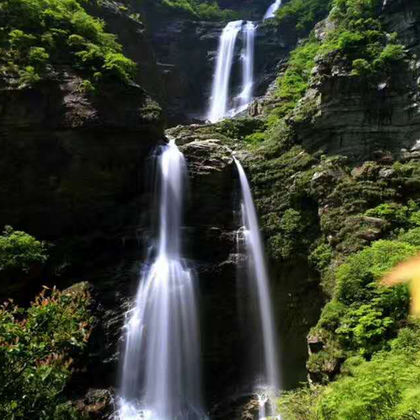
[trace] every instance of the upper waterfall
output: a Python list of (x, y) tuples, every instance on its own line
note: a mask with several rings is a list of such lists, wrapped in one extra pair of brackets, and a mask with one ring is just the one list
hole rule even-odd
[(168, 145), (163, 146), (163, 151), (159, 157), (160, 195), (160, 228), (156, 256), (141, 276), (134, 309), (128, 312), (125, 327), (126, 332), (120, 391), (119, 411), (118, 415), (121, 420), (172, 420), (176, 418), (187, 420), (197, 420), (204, 417), (201, 398), (199, 327), (197, 317), (194, 278), (191, 271), (181, 257), (181, 221), (182, 217), (184, 180), (186, 173), (186, 167), (183, 155), (172, 140)]
[(241, 56), (242, 64), (242, 90), (236, 99), (239, 103), (232, 113), (233, 115), (246, 109), (252, 100), (254, 80), (254, 53), (255, 35), (256, 27), (254, 23), (249, 20), (243, 27), (244, 44), (243, 52)]
[(208, 118), (209, 122), (216, 122), (224, 118), (226, 114), (228, 103), (229, 85), (234, 52), (237, 36), (241, 29), (243, 22), (242, 20), (229, 22), (223, 30), (220, 37), (215, 72), (213, 82), (210, 107)]
[(264, 16), (264, 20), (272, 18), (274, 18), (277, 11), (281, 6), (282, 4), (282, 0), (275, 0), (275, 2), (269, 6)]

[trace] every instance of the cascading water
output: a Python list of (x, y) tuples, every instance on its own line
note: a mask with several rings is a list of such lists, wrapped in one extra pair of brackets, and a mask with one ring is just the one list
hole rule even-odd
[(255, 35), (256, 27), (254, 23), (249, 20), (243, 27), (242, 32), (243, 30), (244, 45), (243, 52), (241, 57), (242, 61), (242, 88), (241, 92), (236, 99), (238, 103), (238, 107), (231, 111), (232, 116), (246, 109), (251, 102), (252, 98), (254, 79), (253, 81), (254, 63), (254, 53)]
[(193, 274), (181, 258), (181, 224), (183, 201), (183, 188), (186, 171), (184, 157), (172, 140), (168, 145), (163, 146), (163, 151), (159, 158), (160, 192), (160, 222), (158, 243), (156, 256), (141, 277), (134, 309), (127, 313), (125, 328), (126, 332), (118, 415), (121, 420), (195, 420), (204, 418), (201, 396), (199, 332)]
[(260, 233), (257, 216), (249, 184), (244, 170), (239, 161), (235, 158), (235, 162), (238, 170), (241, 188), (242, 202), (242, 216), (244, 228), (244, 236), (247, 254), (248, 270), (248, 275), (255, 283), (263, 345), (263, 366), (262, 379), (263, 383), (258, 384), (264, 391), (259, 395), (260, 407), (260, 419), (266, 416), (265, 412), (266, 402), (279, 391), (280, 385), (274, 324), (269, 289), (269, 280), (264, 255), (263, 245)]
[(224, 28), (220, 37), (216, 64), (216, 68), (213, 82), (210, 108), (208, 116), (208, 120), (214, 123), (224, 118), (227, 111), (229, 92), (229, 85), (236, 41), (238, 35), (244, 22), (241, 20), (229, 22)]
[(263, 19), (265, 20), (267, 19), (274, 18), (277, 11), (281, 6), (282, 4), (282, 0), (275, 0), (275, 2), (274, 3), (270, 5), (265, 14)]

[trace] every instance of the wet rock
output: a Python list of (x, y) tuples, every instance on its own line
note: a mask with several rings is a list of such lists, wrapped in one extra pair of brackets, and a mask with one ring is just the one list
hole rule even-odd
[(74, 405), (79, 412), (88, 419), (97, 420), (111, 419), (114, 411), (113, 394), (111, 390), (107, 389), (89, 389), (84, 398), (78, 400), (74, 402)]

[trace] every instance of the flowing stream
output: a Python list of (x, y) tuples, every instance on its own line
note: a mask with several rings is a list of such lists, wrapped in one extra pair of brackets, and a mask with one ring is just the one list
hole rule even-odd
[(119, 400), (119, 420), (195, 420), (204, 418), (201, 396), (199, 330), (197, 314), (194, 279), (191, 271), (181, 257), (181, 225), (183, 205), (183, 192), (186, 169), (184, 157), (172, 140), (168, 145), (163, 146), (163, 150), (159, 158), (160, 194), (160, 205), (159, 212), (160, 222), (158, 242), (155, 257), (141, 276), (134, 309), (127, 313), (125, 328), (126, 332)]
[(260, 412), (260, 418), (266, 417), (266, 405), (280, 388), (279, 370), (277, 360), (276, 336), (275, 331), (271, 304), (268, 273), (265, 261), (263, 244), (261, 238), (257, 215), (251, 192), (249, 183), (245, 172), (240, 162), (235, 159), (240, 181), (242, 201), (242, 215), (247, 256), (248, 274), (256, 289), (260, 324), (262, 334), (263, 358), (263, 369), (261, 382), (258, 386), (257, 393), (259, 392)]
[(224, 28), (220, 37), (215, 72), (213, 82), (210, 106), (208, 117), (208, 120), (213, 123), (222, 119), (226, 116), (229, 96), (229, 87), (235, 47), (237, 37), (241, 29), (243, 22), (242, 20), (229, 22)]
[(277, 11), (281, 6), (282, 4), (282, 0), (275, 0), (275, 2), (274, 3), (270, 5), (265, 14), (263, 19), (265, 20), (267, 19), (274, 18)]

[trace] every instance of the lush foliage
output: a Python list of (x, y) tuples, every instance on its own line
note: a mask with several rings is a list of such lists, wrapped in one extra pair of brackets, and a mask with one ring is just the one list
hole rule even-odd
[(343, 368), (348, 373), (334, 383), (328, 386), (318, 404), (319, 420), (337, 420), (341, 419), (356, 420), (378, 420), (387, 419), (392, 420), (417, 419), (420, 415), (419, 389), (418, 385), (420, 380), (420, 330), (418, 325), (415, 327), (403, 329), (396, 340), (391, 343), (391, 351), (379, 353), (373, 357), (371, 361), (365, 361), (357, 358), (349, 359)]
[(278, 11), (276, 15), (277, 22), (280, 24), (288, 23), (296, 27), (299, 35), (305, 35), (313, 28), (314, 24), (326, 17), (331, 7), (332, 0), (291, 0), (291, 1), (282, 6)]
[(105, 32), (103, 22), (89, 15), (78, 0), (5, 0), (0, 5), (0, 12), (4, 22), (0, 28), (0, 48), (1, 56), (0, 63), (2, 72), (14, 78), (18, 78), (19, 84), (23, 85), (39, 81), (42, 77), (63, 65), (70, 65), (92, 82), (97, 82), (105, 78), (114, 78), (127, 84), (135, 73), (135, 64), (121, 53), (121, 47), (117, 42), (114, 35)]
[(79, 284), (64, 292), (53, 289), (44, 289), (28, 309), (21, 308), (9, 302), (0, 307), (0, 417), (6, 419), (36, 418), (41, 419), (70, 419), (77, 418), (75, 410), (66, 401), (63, 391), (72, 374), (72, 366), (77, 358), (83, 354), (90, 333), (89, 294), (85, 284)]
[[(379, 0), (370, 1), (348, 0), (333, 0), (331, 12), (328, 19), (333, 25), (324, 25), (324, 34), (321, 39), (312, 33), (307, 41), (295, 49), (290, 57), (287, 69), (277, 80), (277, 87), (274, 97), (280, 101), (272, 112), (269, 120), (272, 124), (278, 122), (278, 117), (283, 117), (295, 108), (298, 102), (304, 95), (311, 81), (311, 72), (316, 62), (322, 62), (329, 65), (339, 62), (343, 68), (347, 68), (355, 76), (361, 76), (376, 81), (377, 77), (392, 72), (405, 57), (405, 48), (397, 42), (395, 34), (389, 34), (385, 32), (379, 19)], [(308, 31), (317, 20), (318, 16), (326, 13), (332, 4), (324, 1), (314, 0), (309, 2), (297, 0), (293, 0), (279, 10), (278, 15), (280, 23), (288, 19), (294, 19), (302, 30)], [(307, 108), (313, 106), (308, 101), (307, 106), (303, 110), (305, 114), (311, 114)]]
[(343, 374), (334, 382), (326, 386), (303, 387), (297, 390), (284, 394), (279, 402), (279, 408), (285, 420), (384, 420), (414, 420), (420, 417), (419, 391), (418, 384), (420, 380), (420, 325), (414, 321), (400, 331), (398, 337), (390, 343), (390, 350), (377, 353), (371, 360), (367, 361), (357, 356), (349, 358), (342, 367)]
[(9, 226), (7, 226), (0, 238), (0, 271), (11, 270), (15, 270), (23, 272), (27, 272), (35, 265), (44, 263), (47, 259), (46, 246), (44, 243), (37, 240), (25, 232), (12, 230), (14, 229)]

